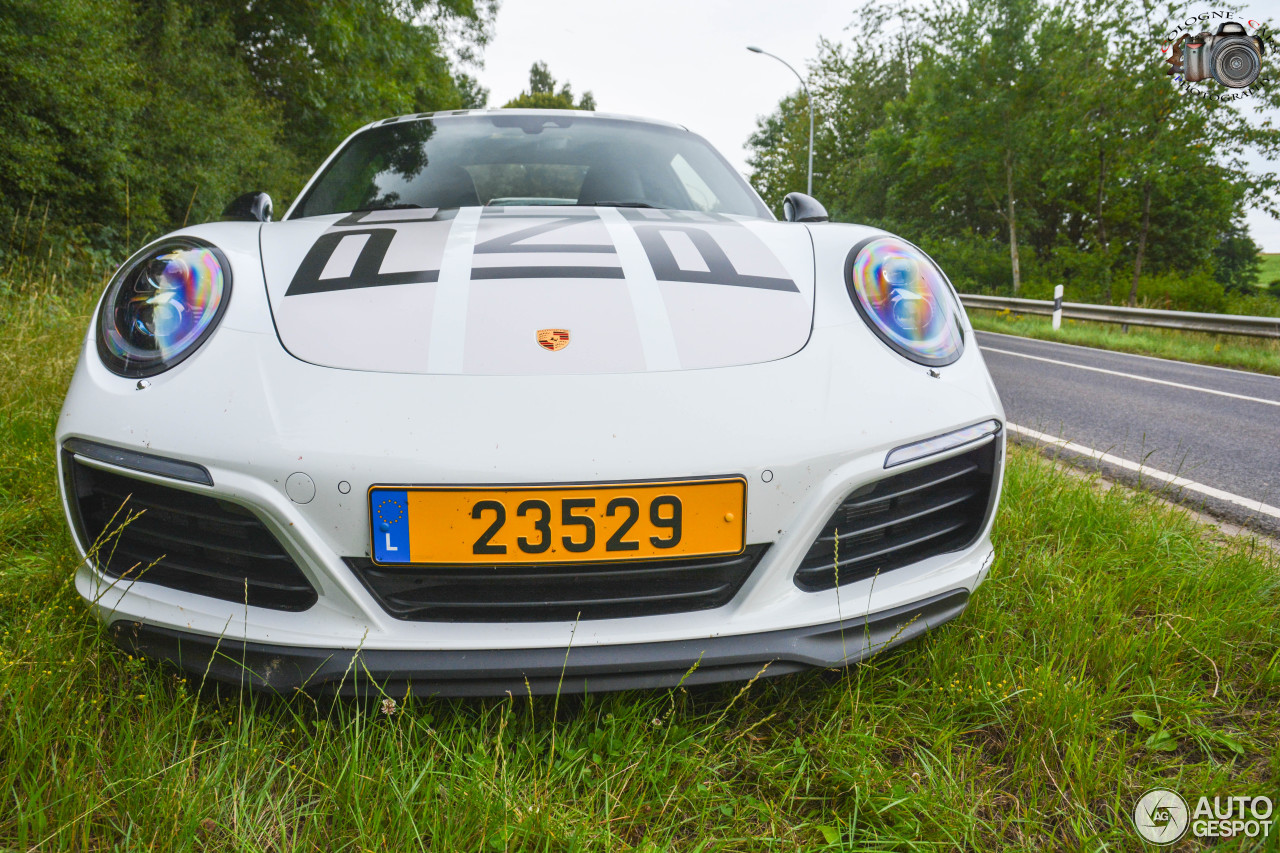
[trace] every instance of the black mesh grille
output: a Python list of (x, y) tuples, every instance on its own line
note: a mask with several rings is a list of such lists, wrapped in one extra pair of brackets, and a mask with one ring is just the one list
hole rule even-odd
[[(100, 543), (95, 559), (100, 569), (110, 576), (138, 580), (249, 605), (291, 611), (305, 610), (317, 602), (316, 592), (276, 538), (250, 510), (225, 501), (89, 467), (67, 454), (64, 461), (85, 547)], [(104, 536), (131, 518), (117, 536)]]
[(381, 567), (364, 558), (348, 558), (346, 562), (384, 608), (397, 619), (417, 621), (565, 621), (657, 615), (714, 608), (729, 603), (769, 547), (756, 544), (739, 556), (674, 560), (509, 566), (493, 565)]
[(998, 442), (992, 441), (975, 450), (867, 485), (850, 494), (829, 520), (803, 560), (794, 580), (803, 590), (816, 591), (843, 585), (915, 563), (934, 555), (960, 550), (972, 543), (982, 529), (995, 480)]

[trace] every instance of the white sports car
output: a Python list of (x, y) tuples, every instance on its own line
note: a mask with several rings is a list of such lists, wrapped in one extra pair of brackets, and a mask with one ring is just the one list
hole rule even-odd
[(56, 430), (64, 506), (84, 561), (75, 585), (124, 648), (211, 678), (280, 690), (352, 693), (370, 688), (448, 695), (593, 691), (712, 682), (850, 664), (959, 615), (994, 557), (988, 533), (1001, 485), (1004, 413), (953, 287), (922, 250), (879, 229), (830, 223), (817, 201), (793, 193), (782, 222), (702, 137), (666, 123), (579, 112), (507, 110), (421, 114), (381, 120), (354, 133), (330, 156), (278, 223), (263, 193), (237, 198), (224, 221), (183, 228), (138, 251), (112, 278), (92, 324)]

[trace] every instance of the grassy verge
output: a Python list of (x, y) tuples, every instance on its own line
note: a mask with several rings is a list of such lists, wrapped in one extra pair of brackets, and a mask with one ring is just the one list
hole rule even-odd
[(1280, 340), (1133, 327), (1125, 334), (1119, 325), (1065, 320), (1059, 330), (1053, 330), (1049, 317), (969, 309), (968, 314), (975, 329), (1152, 356), (1276, 375), (1280, 375)]
[(1280, 281), (1280, 253), (1263, 253), (1259, 255), (1260, 267), (1256, 282), (1259, 287), (1268, 287), (1272, 281)]
[(640, 692), (585, 698), (345, 703), (326, 709), (301, 696), (283, 699), (209, 691), (111, 648), (68, 584), (75, 561), (56, 500), (51, 434), (91, 301), (31, 291), (0, 298), (0, 711), (0, 849), (324, 850), (762, 850), (1141, 849), (1127, 817), (1137, 796), (1157, 784), (1190, 794), (1274, 794), (1280, 786), (1280, 569), (1273, 552), (1244, 542), (1209, 539), (1204, 528), (1142, 494), (1097, 489), (1030, 452), (1013, 448), (996, 533), (998, 558), (990, 578), (962, 618), (902, 650), (846, 672), (821, 672), (695, 691)]

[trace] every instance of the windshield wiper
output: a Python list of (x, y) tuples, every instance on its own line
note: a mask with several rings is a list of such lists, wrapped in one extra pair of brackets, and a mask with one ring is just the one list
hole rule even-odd
[(640, 201), (620, 201), (602, 200), (591, 202), (577, 202), (574, 206), (598, 206), (615, 207), (638, 208), (661, 209), (669, 209), (668, 207), (660, 205), (656, 205)]

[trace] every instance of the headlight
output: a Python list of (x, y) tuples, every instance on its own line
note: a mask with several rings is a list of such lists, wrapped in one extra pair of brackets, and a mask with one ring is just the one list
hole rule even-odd
[(959, 316), (960, 308), (949, 285), (940, 270), (924, 252), (899, 238), (886, 236), (863, 241), (851, 250), (846, 261), (846, 283), (853, 302), (872, 330), (893, 349), (915, 362), (931, 366), (947, 365), (957, 360), (963, 352), (963, 334)]
[(112, 279), (98, 313), (98, 351), (105, 365), (113, 372), (128, 377), (150, 376), (169, 369), (191, 354), (214, 329), (230, 297), (231, 273), (226, 257), (212, 245), (186, 237), (166, 239), (131, 258)]

